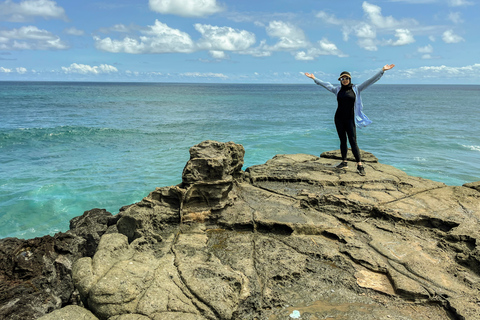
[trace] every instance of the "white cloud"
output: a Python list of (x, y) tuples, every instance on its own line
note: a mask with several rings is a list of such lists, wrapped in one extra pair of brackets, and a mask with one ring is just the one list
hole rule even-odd
[(376, 38), (376, 28), (369, 24), (365, 23), (360, 23), (355, 29), (355, 33), (358, 38), (357, 44), (364, 49), (370, 51), (377, 51), (378, 49), (376, 43), (377, 43)]
[(123, 40), (113, 40), (109, 37), (102, 39), (98, 37), (94, 37), (95, 43), (95, 47), (100, 50), (115, 53), (121, 52), (135, 54), (146, 53), (146, 46), (142, 43), (136, 39), (131, 38), (126, 36)]
[(461, 13), (459, 12), (451, 12), (448, 17), (449, 20), (456, 24), (459, 24), (464, 22), (464, 21), (461, 17)]
[(246, 50), (240, 51), (237, 53), (247, 55), (251, 55), (255, 57), (267, 57), (272, 55), (272, 51), (271, 50), (266, 44), (266, 40), (261, 40), (263, 41), (260, 41), (259, 45), (255, 47), (251, 47)]
[(217, 4), (216, 0), (149, 0), (149, 5), (151, 10), (164, 14), (171, 14), (186, 17), (199, 17), (211, 15), (219, 12), (223, 11), (223, 7)]
[(110, 30), (114, 32), (122, 32), (127, 33), (125, 32), (130, 32), (130, 28), (122, 24), (117, 24), (113, 26)]
[(248, 53), (254, 56), (261, 57), (269, 56), (276, 51), (283, 51), (292, 52), (296, 60), (305, 60), (303, 61), (313, 60), (322, 55), (328, 55), (345, 56), (337, 47), (335, 44), (324, 38), (315, 44), (312, 44), (305, 35), (304, 31), (300, 28), (288, 22), (273, 20), (275, 21), (270, 21), (266, 29), (267, 35), (273, 38), (279, 38), (278, 42), (273, 45), (267, 45), (265, 40), (261, 42), (259, 46), (249, 51)]
[(421, 58), (425, 60), (429, 59), (433, 59), (432, 55), (431, 54), (433, 53), (433, 49), (432, 45), (428, 44), (428, 45), (421, 47), (418, 48), (417, 51), (422, 54), (421, 57)]
[(132, 71), (128, 70), (124, 72), (128, 75), (140, 76), (139, 75), (141, 74), (137, 71)]
[[(342, 26), (343, 37), (344, 41), (348, 41), (352, 33), (357, 37), (357, 44), (362, 48), (369, 51), (378, 51), (378, 45), (390, 45), (395, 46), (406, 45), (415, 42), (411, 29), (416, 27), (420, 24), (414, 19), (404, 19), (398, 20), (391, 16), (386, 16), (382, 15), (382, 10), (379, 6), (363, 1), (362, 6), (366, 19), (362, 21), (347, 19), (340, 19), (332, 15), (322, 11), (316, 14), (316, 16), (329, 24)], [(379, 41), (377, 38), (379, 34), (393, 34), (398, 40)]]
[[(126, 35), (123, 39), (119, 40), (108, 37), (104, 38), (94, 37), (96, 49), (111, 52), (122, 52), (135, 54), (146, 53), (191, 53), (200, 50), (205, 50), (209, 51), (211, 56), (218, 59), (224, 59), (228, 57), (223, 51), (230, 51), (244, 54), (256, 41), (254, 33), (243, 30), (239, 30), (228, 27), (222, 27), (200, 24), (194, 24), (195, 29), (201, 34), (201, 38), (196, 42), (191, 39), (190, 35), (177, 29), (171, 28), (167, 25), (157, 20), (154, 25), (147, 27), (140, 31), (140, 35), (136, 37), (131, 35)], [(128, 28), (122, 25), (117, 25), (115, 30), (131, 31), (136, 29), (132, 27)]]
[(19, 74), (24, 74), (28, 72), (28, 70), (26, 68), (22, 67), (18, 67), (14, 69), (4, 68), (5, 67), (0, 67), (0, 73), (15, 73), (15, 72)]
[(340, 51), (339, 50), (335, 44), (329, 41), (325, 38), (321, 39), (323, 40), (318, 41), (319, 49), (320, 49), (327, 54), (334, 55), (340, 55)]
[[(268, 45), (266, 40), (262, 40), (258, 45), (254, 47), (256, 40), (255, 34), (249, 31), (236, 29), (226, 26), (222, 27), (198, 23), (193, 26), (201, 35), (200, 39), (196, 42), (186, 33), (168, 26), (156, 20), (155, 24), (140, 31), (141, 35), (135, 37), (131, 32), (122, 39), (102, 38), (94, 36), (96, 49), (111, 52), (120, 52), (136, 54), (143, 53), (167, 53), (171, 52), (188, 53), (204, 50), (209, 52), (210, 56), (216, 59), (229, 59), (228, 52), (259, 57), (271, 56), (272, 52), (279, 51), (292, 52), (305, 49), (303, 53), (296, 53), (297, 59), (310, 59), (322, 55), (330, 55), (345, 56), (334, 44), (324, 39), (315, 44), (309, 42), (302, 29), (290, 23), (281, 21), (272, 21), (265, 27), (268, 35), (279, 40), (273, 45)], [(136, 28), (120, 28), (115, 29), (132, 31)]]
[(376, 37), (376, 27), (375, 29), (372, 25), (365, 23), (360, 23), (355, 30), (357, 37), (364, 38), (370, 38), (375, 39)]
[(74, 27), (69, 27), (71, 28), (65, 28), (63, 32), (70, 35), (79, 36), (84, 35), (85, 32)]
[(195, 28), (203, 37), (197, 43), (198, 48), (203, 50), (224, 51), (237, 51), (246, 50), (255, 43), (255, 36), (253, 33), (243, 30), (238, 30), (228, 27), (222, 27), (199, 24), (195, 24)]
[(369, 19), (376, 27), (383, 28), (394, 28), (398, 27), (399, 23), (391, 16), (386, 17), (382, 16), (381, 12), (381, 8), (379, 6), (371, 4), (365, 1), (364, 1), (362, 5), (362, 7)]
[(389, 44), (393, 46), (401, 46), (413, 43), (415, 40), (413, 36), (409, 30), (407, 29), (397, 29), (395, 35), (398, 39), (395, 41), (391, 40), (387, 42)]
[(156, 20), (154, 25), (149, 27), (148, 29), (141, 32), (147, 36), (141, 38), (141, 40), (148, 44), (151, 49), (151, 52), (157, 53), (158, 52), (192, 52), (193, 42), (188, 34), (177, 29), (171, 28), (167, 25)]
[(275, 51), (280, 50), (293, 50), (301, 48), (306, 46), (309, 44), (303, 31), (299, 28), (290, 23), (281, 21), (271, 21), (266, 28), (267, 34), (271, 37), (279, 38), (279, 41), (273, 46), (269, 49)]
[(229, 77), (221, 73), (206, 73), (192, 72), (188, 72), (186, 73), (181, 73), (180, 76), (198, 78), (219, 78), (226, 79)]
[(326, 22), (330, 24), (337, 25), (342, 25), (343, 23), (344, 22), (340, 19), (339, 19), (332, 14), (327, 13), (323, 11), (321, 11), (316, 14), (316, 17), (321, 19)]
[(471, 1), (465, 0), (449, 0), (448, 2), (450, 6), (455, 7), (462, 6), (466, 6), (473, 5), (475, 4)]
[(345, 57), (348, 55), (343, 54), (337, 47), (336, 45), (325, 38), (321, 39), (323, 40), (318, 41), (317, 46), (310, 48), (306, 51), (300, 51), (295, 54), (295, 59), (298, 60), (305, 60), (303, 61), (313, 60), (320, 56), (327, 55), (333, 55), (341, 57)]
[(448, 30), (443, 33), (442, 38), (445, 43), (458, 43), (464, 41), (464, 39), (460, 36), (456, 35), (453, 31), (454, 30)]
[(357, 42), (358, 45), (362, 48), (369, 51), (378, 51), (377, 42), (375, 39), (365, 38), (359, 38), (359, 39)]
[(277, 37), (279, 38), (284, 37), (291, 38), (298, 37), (304, 39), (305, 37), (303, 30), (295, 26), (290, 23), (281, 21), (275, 21), (270, 21), (268, 26), (266, 28), (267, 34), (272, 37)]
[(433, 52), (433, 48), (429, 43), (427, 46), (421, 47), (418, 48), (418, 52), (421, 53), (431, 53)]
[(438, 79), (454, 79), (456, 78), (461, 79), (473, 77), (474, 78), (480, 78), (480, 63), (462, 67), (451, 67), (443, 65), (439, 66), (425, 66), (417, 68), (411, 69), (401, 69), (396, 71), (400, 77), (411, 78)]
[(4, 19), (13, 22), (23, 22), (28, 21), (32, 18), (37, 17), (41, 17), (45, 19), (61, 19), (66, 21), (67, 17), (63, 8), (58, 6), (55, 1), (47, 0), (26, 0), (18, 2), (14, 2), (11, 0), (7, 0), (0, 4), (0, 19)]
[(181, 53), (189, 53), (195, 51), (194, 43), (188, 34), (177, 29), (170, 28), (167, 25), (156, 20), (154, 25), (150, 26), (146, 29), (140, 32), (145, 35), (139, 37), (138, 39), (127, 36), (122, 40), (113, 40), (109, 37), (102, 39), (98, 37), (94, 37), (95, 43), (95, 47), (100, 50), (117, 53), (122, 52), (134, 54), (147, 53), (170, 53), (174, 52)]
[(108, 28), (101, 28), (100, 27), (99, 32), (104, 33), (116, 32), (123, 33), (128, 33), (137, 31), (141, 30), (141, 27), (136, 26), (132, 25), (130, 26), (126, 26), (123, 24), (117, 24), (113, 26)]
[(273, 52), (280, 51), (284, 51), (291, 52), (296, 60), (305, 60), (303, 61), (313, 60), (322, 55), (328, 55), (345, 56), (337, 47), (335, 44), (324, 38), (313, 45), (307, 38), (303, 30), (297, 26), (291, 23), (277, 20), (272, 20), (265, 28), (268, 36), (279, 39), (274, 45), (268, 45), (266, 40), (262, 40), (258, 46), (238, 53), (249, 54), (256, 57), (264, 57), (271, 56)]
[(300, 51), (296, 53), (295, 58), (297, 60), (310, 61), (315, 59), (315, 58), (320, 55), (315, 54), (315, 52), (311, 51), (307, 52), (303, 51)]
[(119, 71), (116, 67), (109, 65), (103, 64), (99, 66), (93, 66), (82, 64), (73, 63), (68, 67), (62, 67), (63, 72), (68, 74), (72, 73), (85, 74), (102, 74), (115, 73)]
[(23, 67), (18, 67), (17, 66), (16, 71), (18, 74), (23, 74), (27, 73), (27, 69)]
[(0, 49), (5, 50), (61, 50), (69, 48), (59, 37), (45, 30), (41, 30), (34, 26), (22, 26), (20, 29), (0, 30)]
[(227, 59), (228, 57), (224, 51), (210, 50), (209, 53), (212, 57), (212, 58), (217, 59)]
[(34, 26), (24, 26), (18, 29), (0, 30), (0, 35), (10, 39), (18, 39), (39, 40), (49, 40), (55, 37), (51, 33), (45, 30), (41, 30)]

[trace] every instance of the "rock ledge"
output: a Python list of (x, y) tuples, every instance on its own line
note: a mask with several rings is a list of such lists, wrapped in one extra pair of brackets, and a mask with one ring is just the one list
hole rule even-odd
[[(367, 176), (359, 176), (353, 169), (337, 170), (338, 151), (325, 153), (320, 157), (305, 154), (278, 155), (265, 163), (242, 171), (244, 151), (242, 145), (206, 141), (191, 148), (191, 156), (183, 172), (181, 184), (156, 189), (141, 201), (125, 207), (115, 217), (96, 208), (73, 220), (70, 232), (30, 244), (31, 240), (3, 239), (2, 299), (0, 303), (0, 313), (12, 319), (33, 319), (48, 312), (41, 320), (74, 319), (129, 320), (212, 319), (290, 319), (290, 315), (300, 313), (302, 319), (480, 319), (480, 254), (477, 242), (479, 238), (480, 194), (477, 182), (458, 187), (410, 176), (393, 167), (379, 163), (372, 154), (365, 163)], [(35, 313), (21, 315), (19, 301), (25, 309), (30, 304), (24, 299), (42, 295), (51, 284), (40, 287), (33, 282), (42, 277), (44, 282), (65, 281), (66, 290), (50, 290), (53, 301)], [(35, 275), (27, 261), (37, 252), (50, 252), (42, 257), (53, 263), (53, 267)], [(20, 296), (5, 296), (6, 289), (22, 287)], [(28, 291), (25, 279), (29, 279), (38, 289)], [(39, 244), (47, 240), (51, 242), (41, 249)], [(57, 277), (44, 277), (53, 271)]]

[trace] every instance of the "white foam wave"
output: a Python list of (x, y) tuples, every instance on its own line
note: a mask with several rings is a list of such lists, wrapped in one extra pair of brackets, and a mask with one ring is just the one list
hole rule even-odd
[(480, 146), (470, 145), (472, 146), (465, 145), (461, 145), (464, 147), (469, 149), (473, 151), (480, 151)]

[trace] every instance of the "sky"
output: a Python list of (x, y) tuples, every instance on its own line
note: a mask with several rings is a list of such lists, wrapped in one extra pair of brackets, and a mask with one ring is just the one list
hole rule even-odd
[(79, 1), (26, 0), (0, 0), (0, 81), (86, 81), (224, 83), (306, 83), (311, 80), (305, 77), (304, 72), (314, 73), (316, 77), (326, 81), (335, 82), (342, 71), (349, 71), (353, 77), (353, 82), (368, 78), (386, 64), (396, 64), (395, 68), (386, 72), (381, 83), (394, 84), (480, 84), (480, 18), (480, 2), (473, 0), (370, 0), (366, 1), (302, 0), (86, 0)]

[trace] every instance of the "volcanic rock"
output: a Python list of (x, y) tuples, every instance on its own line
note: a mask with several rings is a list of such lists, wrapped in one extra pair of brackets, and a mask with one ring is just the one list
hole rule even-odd
[(94, 255), (101, 237), (107, 230), (110, 218), (111, 230), (116, 232), (115, 222), (116, 218), (110, 213), (102, 209), (93, 209), (85, 212), (82, 216), (72, 219), (70, 223), (71, 230), (65, 233), (58, 233), (54, 236), (46, 236), (26, 240), (14, 238), (0, 239), (0, 319), (19, 320), (36, 319), (65, 305), (81, 303), (78, 292), (74, 287), (72, 279), (72, 268), (74, 261), (81, 257)]
[[(242, 319), (290, 319), (299, 315), (303, 319), (444, 319), (480, 319), (480, 252), (479, 248), (480, 192), (473, 186), (448, 186), (442, 183), (411, 176), (402, 171), (379, 162), (373, 155), (364, 163), (367, 175), (359, 176), (353, 168), (337, 169), (339, 151), (329, 152), (319, 157), (304, 154), (278, 155), (264, 164), (250, 167), (242, 172), (244, 149), (240, 144), (206, 141), (190, 149), (191, 157), (184, 170), (181, 184), (156, 189), (141, 201), (122, 208), (117, 216), (105, 220), (97, 245), (87, 248), (95, 254), (77, 255), (71, 274), (80, 297), (78, 304), (94, 314), (99, 320)], [(59, 317), (51, 318), (47, 314), (42, 320), (61, 319), (63, 312), (78, 312), (78, 308), (72, 311), (64, 308), (54, 312)]]

